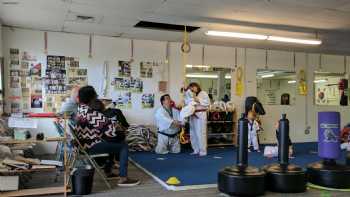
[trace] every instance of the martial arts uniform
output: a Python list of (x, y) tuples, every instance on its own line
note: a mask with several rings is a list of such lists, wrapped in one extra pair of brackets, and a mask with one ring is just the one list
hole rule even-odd
[(180, 130), (181, 129), (176, 127), (172, 124), (175, 120), (179, 121), (179, 112), (176, 108), (166, 109), (165, 107), (161, 107), (156, 111), (155, 118), (158, 129), (158, 140), (155, 152), (159, 154), (175, 153), (179, 153), (181, 149), (180, 148), (180, 144), (178, 134)]
[(197, 103), (196, 108), (194, 115), (190, 116), (190, 135), (191, 145), (194, 152), (192, 153), (196, 154), (200, 154), (201, 156), (205, 156), (207, 153), (207, 113), (206, 111), (210, 103), (210, 101), (209, 97), (207, 93), (203, 91), (202, 91), (196, 96), (199, 102)]
[(252, 145), (255, 151), (259, 151), (258, 135), (257, 134), (260, 129), (258, 122), (254, 120), (248, 120), (248, 150)]

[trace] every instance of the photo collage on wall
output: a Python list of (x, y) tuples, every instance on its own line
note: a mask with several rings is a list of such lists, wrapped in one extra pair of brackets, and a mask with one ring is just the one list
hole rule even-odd
[[(24, 51), (23, 53), (18, 49), (10, 49), (10, 85), (9, 83), (10, 89), (11, 113), (28, 112), (33, 108), (42, 108), (42, 82), (41, 77), (42, 63), (38, 62), (36, 57), (28, 52)], [(36, 101), (34, 106), (33, 101)]]
[[(143, 93), (144, 87), (144, 83), (141, 78), (153, 78), (154, 76), (154, 67), (159, 65), (154, 62), (140, 62), (139, 67), (140, 65), (139, 78), (137, 77), (131, 76), (132, 70), (132, 66), (129, 61), (118, 61), (118, 71), (117, 76), (113, 77), (111, 81), (111, 85), (117, 92), (117, 97), (112, 99), (117, 101), (117, 108), (127, 109), (132, 107), (131, 93)], [(140, 104), (143, 109), (152, 108), (154, 107), (154, 94), (142, 94), (141, 97)]]
[(143, 82), (141, 79), (135, 78), (123, 78), (117, 77), (112, 80), (111, 85), (115, 87), (116, 90), (131, 91), (129, 92), (140, 93), (143, 91)]
[[(45, 103), (44, 108), (46, 112), (58, 112), (62, 104), (70, 94), (73, 87), (78, 86), (84, 86), (88, 84), (87, 72), (87, 68), (80, 68), (79, 58), (75, 57), (55, 56), (47, 56), (48, 62), (46, 73), (47, 79), (46, 77), (46, 89), (47, 93), (45, 97)], [(50, 74), (52, 70), (55, 70), (54, 75)], [(49, 58), (51, 62), (49, 67)], [(50, 89), (47, 85), (51, 85)]]

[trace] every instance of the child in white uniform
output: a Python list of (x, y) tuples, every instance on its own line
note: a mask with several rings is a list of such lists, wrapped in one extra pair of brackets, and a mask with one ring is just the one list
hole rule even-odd
[(259, 152), (260, 152), (258, 138), (258, 132), (260, 131), (260, 127), (257, 121), (256, 120), (256, 116), (253, 112), (249, 112), (247, 117), (248, 121), (248, 152), (250, 152), (250, 147), (253, 146), (254, 151)]
[(247, 117), (248, 121), (248, 150), (250, 153), (250, 147), (253, 146), (254, 151), (260, 152), (258, 138), (258, 133), (261, 129), (259, 124), (257, 120), (257, 116), (260, 115), (265, 115), (265, 111), (262, 105), (256, 97), (247, 97), (245, 101), (245, 113)]

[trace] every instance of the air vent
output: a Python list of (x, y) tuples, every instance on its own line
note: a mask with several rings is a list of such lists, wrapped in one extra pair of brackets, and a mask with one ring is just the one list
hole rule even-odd
[(78, 15), (77, 14), (77, 19), (82, 20), (94, 20), (94, 17), (90, 16)]
[(76, 17), (76, 21), (82, 22), (93, 23), (95, 22), (95, 17), (91, 16), (81, 15), (77, 15)]
[[(184, 25), (170, 24), (165, 23), (161, 23), (145, 21), (141, 21), (137, 23), (134, 27), (139, 28), (151, 29), (169, 31), (184, 31)], [(186, 26), (187, 33), (188, 32), (192, 32), (200, 28), (201, 27), (190, 26)]]
[(3, 1), (2, 4), (5, 5), (17, 5), (20, 3), (16, 1)]
[(81, 13), (73, 12), (69, 11), (65, 19), (65, 22), (69, 22), (84, 23), (91, 23), (98, 24), (102, 23), (103, 17), (102, 15), (96, 15)]

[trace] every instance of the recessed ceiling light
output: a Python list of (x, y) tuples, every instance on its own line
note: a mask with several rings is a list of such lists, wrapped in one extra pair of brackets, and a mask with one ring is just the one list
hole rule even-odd
[(214, 36), (230, 37), (237, 38), (249, 39), (266, 40), (267, 38), (267, 36), (258, 34), (240, 33), (236, 32), (231, 32), (213, 31), (210, 31), (206, 32), (207, 35)]
[(299, 44), (312, 45), (318, 45), (322, 44), (322, 41), (321, 40), (313, 39), (305, 39), (293, 38), (276, 36), (259, 34), (241, 33), (237, 32), (233, 32), (213, 31), (208, 31), (207, 30), (206, 35), (212, 36), (229, 37), (245, 39), (265, 40), (272, 41), (282, 42)]
[(265, 74), (267, 75), (262, 75), (261, 78), (270, 78), (276, 76), (273, 74)]

